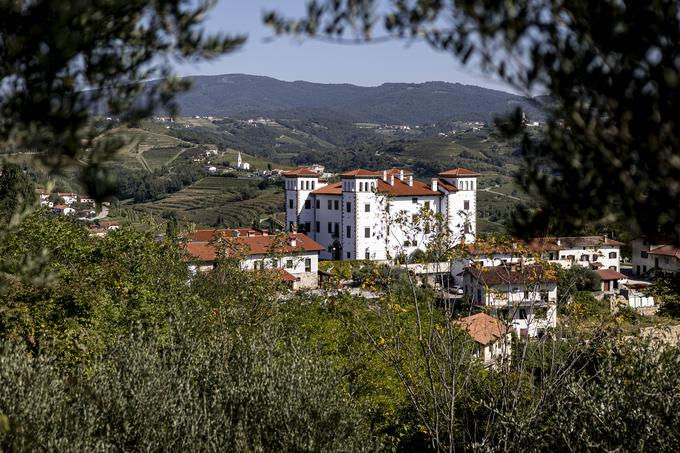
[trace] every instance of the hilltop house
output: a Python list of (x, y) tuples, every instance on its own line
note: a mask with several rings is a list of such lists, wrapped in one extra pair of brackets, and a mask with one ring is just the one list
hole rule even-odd
[(323, 245), (321, 259), (346, 260), (358, 259), (379, 260), (393, 259), (400, 255), (409, 256), (417, 250), (424, 250), (428, 242), (434, 238), (434, 234), (418, 215), (425, 212), (442, 214), (451, 233), (452, 242), (474, 242), (476, 234), (476, 194), (478, 173), (463, 169), (454, 169), (441, 173), (428, 184), (415, 180), (412, 173), (401, 169), (393, 169), (376, 172), (360, 169), (340, 174), (340, 182), (330, 184), (314, 171), (304, 168), (283, 173), (286, 193), (286, 226), (288, 231), (304, 232)]
[(680, 271), (680, 248), (674, 245), (674, 242), (669, 238), (659, 236), (655, 238), (639, 238), (632, 241), (632, 266), (633, 272), (637, 275), (641, 275), (651, 271), (656, 271), (674, 273)]
[(462, 318), (453, 322), (460, 329), (468, 333), (476, 343), (475, 354), (485, 365), (489, 367), (509, 360), (512, 352), (511, 345), (511, 339), (513, 328), (500, 320), (484, 313), (479, 313), (474, 315)]
[(56, 204), (58, 205), (53, 205), (51, 209), (56, 214), (71, 215), (75, 214), (75, 209), (63, 204)]
[(465, 269), (463, 280), (464, 291), (474, 305), (488, 308), (492, 315), (511, 324), (519, 335), (533, 337), (542, 335), (547, 328), (555, 328), (557, 319), (557, 278), (551, 271), (538, 264), (524, 265), (520, 263), (511, 263), (506, 265), (479, 268), (472, 266)]
[(225, 258), (238, 259), (241, 270), (277, 270), (284, 281), (290, 283), (293, 289), (306, 288), (316, 288), (318, 284), (318, 256), (323, 247), (304, 234), (298, 233), (279, 235), (271, 235), (266, 232), (251, 230), (232, 229), (234, 230), (201, 230), (191, 233), (186, 247), (193, 263), (191, 267), (192, 271), (207, 271), (213, 268), (219, 258), (217, 244), (220, 243)]

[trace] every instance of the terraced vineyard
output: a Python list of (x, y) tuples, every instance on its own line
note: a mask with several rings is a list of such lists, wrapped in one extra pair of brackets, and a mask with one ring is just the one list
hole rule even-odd
[(167, 215), (173, 213), (182, 221), (194, 223), (199, 226), (222, 226), (229, 227), (248, 226), (261, 215), (283, 211), (284, 196), (282, 190), (277, 187), (272, 187), (262, 190), (258, 188), (258, 181), (223, 177), (207, 177), (194, 184), (165, 198), (153, 202), (134, 205), (134, 209), (152, 213), (156, 215)]

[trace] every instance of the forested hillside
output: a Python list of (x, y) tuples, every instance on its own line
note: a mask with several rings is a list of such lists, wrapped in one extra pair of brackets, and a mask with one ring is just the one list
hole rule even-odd
[(387, 83), (374, 87), (364, 87), (347, 84), (324, 84), (301, 81), (287, 82), (267, 77), (239, 74), (192, 77), (193, 89), (178, 98), (181, 115), (202, 115), (233, 116), (244, 115), (255, 116), (260, 115), (272, 117), (291, 116), (291, 111), (323, 110), (357, 121), (397, 124), (423, 124), (452, 119), (467, 121), (474, 120), (487, 121), (520, 105), (530, 117), (539, 117), (540, 113), (523, 97), (500, 91), (473, 86), (442, 82), (410, 83)]

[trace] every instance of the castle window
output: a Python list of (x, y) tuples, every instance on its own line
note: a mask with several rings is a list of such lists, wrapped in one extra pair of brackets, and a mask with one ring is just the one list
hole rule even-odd
[(335, 210), (339, 210), (340, 209), (339, 206), (339, 200), (334, 200), (334, 208)]
[(311, 184), (311, 189), (314, 190), (315, 188), (315, 181), (312, 181)]
[(413, 204), (417, 204), (418, 202), (418, 198), (414, 197), (413, 199), (412, 197), (412, 202)]
[(305, 204), (304, 205), (305, 209), (310, 209), (311, 207), (311, 201), (309, 200), (305, 200)]
[(365, 183), (361, 182), (359, 184), (359, 191), (364, 191), (364, 184)]
[(351, 202), (347, 202), (346, 205), (346, 212), (351, 212)]
[(315, 203), (316, 209), (320, 209), (320, 200), (317, 199)]
[(292, 209), (293, 209), (293, 199), (289, 199), (289, 208)]
[(320, 222), (317, 221), (315, 224), (316, 229), (315, 230), (316, 232), (320, 232)]
[(370, 252), (368, 248), (365, 251), (365, 258), (366, 260), (370, 260)]
[(470, 208), (470, 202), (467, 200), (465, 200), (464, 203), (464, 210), (469, 210)]
[(351, 226), (347, 225), (349, 226), (346, 226), (346, 236), (347, 238), (351, 238)]
[(612, 259), (616, 259), (617, 257), (617, 253), (615, 252), (610, 252), (609, 254), (609, 258)]
[(371, 208), (370, 204), (365, 204), (365, 212), (370, 212), (370, 206)]
[(328, 222), (328, 232), (329, 234), (332, 233), (332, 223), (330, 222)]
[(365, 238), (370, 238), (371, 236), (371, 232), (370, 227), (366, 227), (365, 230)]
[(327, 209), (330, 210), (332, 209), (332, 200), (328, 200), (327, 205)]

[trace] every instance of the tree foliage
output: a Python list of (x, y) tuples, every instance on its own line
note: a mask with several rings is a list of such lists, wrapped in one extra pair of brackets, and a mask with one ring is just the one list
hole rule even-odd
[(394, 39), (422, 40), (466, 63), (477, 65), (502, 79), (515, 89), (529, 96), (541, 91), (548, 95), (533, 100), (548, 116), (544, 137), (536, 139), (522, 130), (522, 116), (520, 111), (498, 123), (504, 134), (522, 136), (521, 151), (526, 164), (518, 178), (531, 195), (542, 202), (541, 209), (525, 210), (516, 217), (516, 225), (524, 233), (541, 233), (551, 228), (579, 228), (586, 224), (605, 225), (624, 220), (633, 228), (648, 234), (657, 232), (659, 225), (676, 233), (680, 232), (680, 157), (678, 153), (680, 132), (674, 109), (680, 100), (680, 19), (677, 0), (629, 1), (542, 1), (490, 2), (477, 0), (453, 1), (395, 1), (387, 4), (378, 0), (344, 1), (310, 1), (306, 18), (290, 20), (272, 12), (264, 17), (276, 32), (325, 38), (337, 42), (361, 42)]
[[(85, 149), (89, 147), (88, 165), (83, 172), (83, 180), (89, 193), (99, 198), (109, 194), (111, 187), (105, 183), (104, 173), (100, 166), (121, 144), (119, 140), (92, 140), (102, 131), (95, 128), (91, 118), (93, 112), (105, 112), (125, 122), (134, 121), (151, 113), (159, 106), (172, 108), (173, 93), (188, 88), (187, 83), (173, 77), (173, 61), (198, 61), (210, 59), (235, 49), (245, 38), (205, 34), (200, 25), (212, 2), (122, 0), (49, 0), (27, 1), (0, 1), (0, 82), (3, 92), (0, 102), (0, 141), (4, 148), (37, 151), (57, 171), (67, 165), (81, 165)], [(160, 79), (155, 84), (141, 84), (149, 79)]]

